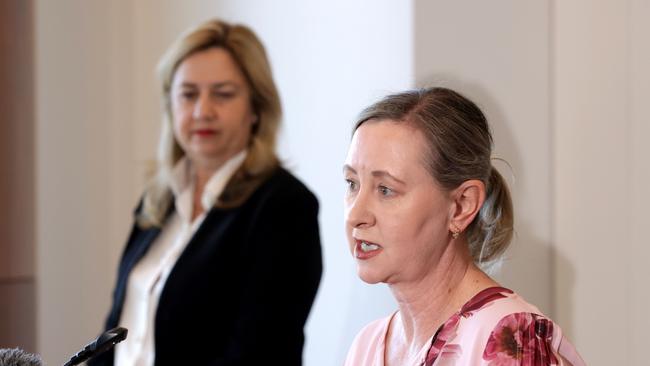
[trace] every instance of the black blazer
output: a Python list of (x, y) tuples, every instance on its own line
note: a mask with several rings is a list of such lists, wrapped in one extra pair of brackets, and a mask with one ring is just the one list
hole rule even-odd
[[(255, 365), (259, 364), (302, 365), (303, 328), (318, 288), (322, 270), (321, 251), (317, 218), (318, 202), (314, 195), (299, 181), (284, 169), (279, 168), (240, 207), (229, 209), (212, 208), (179, 258), (168, 278), (160, 297), (155, 319), (155, 365)], [(135, 265), (145, 254), (161, 230), (153, 228), (141, 231), (135, 224), (120, 262), (112, 306), (106, 322), (106, 330), (119, 325), (129, 274)], [(92, 361), (89, 365), (112, 365), (114, 353), (110, 351)]]

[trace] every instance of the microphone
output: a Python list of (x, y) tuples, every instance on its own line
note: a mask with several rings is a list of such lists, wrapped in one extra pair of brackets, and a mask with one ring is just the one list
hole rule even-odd
[(68, 361), (64, 366), (69, 366), (78, 365), (85, 361), (97, 356), (102, 353), (111, 349), (118, 343), (125, 340), (128, 332), (127, 328), (117, 327), (107, 331), (102, 334), (94, 341), (88, 344)]
[(0, 349), (0, 366), (43, 366), (42, 360), (39, 356), (28, 353), (18, 348), (11, 349)]

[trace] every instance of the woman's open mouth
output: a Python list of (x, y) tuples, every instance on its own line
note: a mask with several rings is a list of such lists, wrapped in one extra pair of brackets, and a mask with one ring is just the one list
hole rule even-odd
[(357, 259), (365, 260), (375, 256), (381, 252), (382, 248), (381, 246), (375, 243), (370, 242), (363, 240), (359, 240), (355, 239), (356, 243), (354, 254)]

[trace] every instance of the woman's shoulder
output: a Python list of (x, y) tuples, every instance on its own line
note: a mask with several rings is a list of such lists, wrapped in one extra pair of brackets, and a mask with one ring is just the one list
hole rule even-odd
[(561, 328), (536, 307), (514, 292), (505, 289), (489, 301), (481, 303), (479, 307), (470, 310), (461, 315), (462, 319), (460, 324), (455, 342), (463, 348), (471, 348), (476, 357), (491, 364), (501, 364), (500, 362), (519, 360), (523, 365), (532, 358), (541, 357), (551, 364), (567, 364), (562, 362), (568, 360), (574, 365), (584, 365), (572, 344), (564, 336)]
[(544, 315), (536, 306), (528, 302), (518, 294), (509, 289), (498, 287), (494, 287), (485, 290), (477, 295), (465, 305), (461, 312), (467, 314), (466, 318), (473, 318), (480, 319), (482, 324), (488, 324), (495, 323), (505, 316), (516, 313), (530, 313), (542, 316)]
[(256, 195), (260, 198), (267, 197), (267, 198), (271, 197), (277, 200), (298, 200), (311, 202), (317, 205), (317, 199), (315, 195), (299, 178), (283, 167), (277, 167), (264, 183), (259, 187), (255, 195)]
[(291, 172), (285, 168), (279, 165), (274, 171), (267, 180), (266, 185), (274, 187), (278, 186), (282, 187), (286, 189), (307, 192), (311, 194), (311, 192), (303, 182)]
[(394, 313), (385, 317), (374, 320), (368, 324), (363, 327), (357, 334), (353, 343), (356, 344), (370, 341), (370, 340), (383, 342), (391, 320), (395, 313)]
[(262, 205), (288, 199), (295, 201), (300, 205), (305, 206), (305, 202), (312, 206), (317, 205), (317, 200), (314, 194), (302, 182), (286, 169), (279, 165), (274, 166), (254, 173), (248, 171), (243, 166), (238, 169), (229, 180), (220, 196), (216, 205), (220, 209), (234, 209), (244, 206), (255, 206)]
[(478, 337), (487, 339), (491, 333), (505, 323), (522, 320), (529, 320), (533, 318), (546, 319), (550, 321), (538, 308), (528, 302), (516, 293), (510, 290), (503, 288), (494, 287), (485, 290), (478, 294), (463, 307), (460, 312), (459, 336), (461, 338), (469, 336), (475, 339)]
[(357, 334), (349, 349), (346, 359), (345, 365), (372, 365), (376, 363), (375, 358), (384, 354), (385, 340), (386, 334), (391, 320), (395, 313), (390, 315), (373, 321), (362, 328)]

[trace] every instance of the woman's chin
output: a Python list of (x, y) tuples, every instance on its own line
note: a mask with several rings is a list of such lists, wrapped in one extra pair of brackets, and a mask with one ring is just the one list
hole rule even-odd
[(361, 266), (358, 266), (357, 271), (358, 277), (363, 281), (368, 284), (375, 284), (379, 283), (384, 282), (384, 276), (383, 276), (375, 271), (369, 270), (366, 268), (361, 268)]

